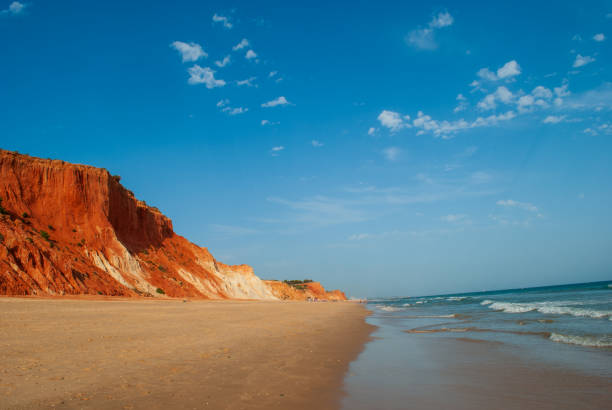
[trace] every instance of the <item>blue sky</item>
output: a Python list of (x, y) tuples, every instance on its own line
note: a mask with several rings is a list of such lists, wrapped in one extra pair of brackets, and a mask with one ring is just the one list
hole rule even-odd
[(508, 4), (456, 1), (429, 3), (369, 1), (335, 2), (161, 2), (3, 1), (0, 13), (0, 147), (25, 153), (103, 167), (121, 176), (125, 186), (172, 218), (176, 232), (209, 249), (223, 262), (252, 264), (261, 278), (312, 278), (356, 296), (418, 295), (611, 279), (612, 258), (612, 183), (612, 87), (610, 46), (612, 2), (524, 2)]

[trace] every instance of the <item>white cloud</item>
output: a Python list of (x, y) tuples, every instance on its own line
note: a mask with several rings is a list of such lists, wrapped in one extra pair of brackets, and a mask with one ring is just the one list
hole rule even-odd
[(170, 46), (176, 50), (181, 54), (183, 62), (193, 62), (198, 60), (203, 57), (207, 57), (208, 55), (202, 48), (199, 44), (193, 42), (187, 43), (179, 41), (174, 41)]
[(605, 40), (605, 35), (602, 33), (598, 33), (593, 36), (593, 40), (597, 42), (601, 42)]
[(402, 116), (396, 112), (387, 110), (383, 110), (377, 118), (381, 125), (389, 129), (393, 132), (397, 132), (403, 128), (409, 127), (411, 126), (409, 122), (405, 122), (404, 120), (408, 120), (411, 118), (408, 116)]
[(468, 122), (464, 119), (460, 119), (455, 121), (449, 121), (445, 120), (441, 121), (434, 120), (429, 116), (420, 111), (417, 114), (417, 118), (413, 120), (413, 125), (421, 130), (416, 135), (420, 135), (428, 132), (432, 133), (435, 137), (440, 137), (444, 139), (452, 138), (453, 135), (459, 131), (474, 128), (484, 127), (497, 125), (499, 122), (511, 120), (517, 115), (511, 110), (505, 113), (497, 115), (491, 115), (487, 117), (477, 117), (473, 122)]
[(528, 110), (529, 108), (535, 104), (535, 100), (533, 96), (531, 95), (524, 95), (519, 98), (517, 102), (519, 112), (524, 112)]
[(281, 153), (280, 152), (284, 150), (286, 148), (283, 146), (276, 146), (271, 148), (271, 155), (273, 156), (277, 156)]
[(222, 23), (222, 24), (225, 28), (230, 29), (233, 27), (232, 23), (230, 23), (228, 17), (222, 16), (215, 13), (212, 18), (212, 21), (215, 23)]
[(418, 28), (411, 31), (406, 37), (405, 41), (410, 45), (417, 48), (431, 50), (435, 49), (439, 46), (435, 40), (435, 31), (441, 28), (451, 26), (454, 21), (453, 17), (446, 10), (445, 12), (441, 12), (430, 21), (427, 28)]
[(453, 223), (458, 222), (464, 220), (468, 216), (464, 214), (450, 214), (442, 217), (440, 219), (446, 222)]
[(536, 86), (532, 91), (532, 95), (537, 98), (543, 98), (548, 99), (552, 98), (552, 94), (551, 90), (545, 87), (541, 86)]
[(359, 240), (363, 240), (368, 238), (372, 235), (366, 233), (363, 233), (359, 234), (354, 234), (348, 237), (348, 240), (355, 241)]
[(372, 127), (371, 126), (368, 130), (368, 135), (370, 136), (374, 136), (376, 134), (377, 130), (376, 128)]
[(570, 95), (570, 93), (568, 90), (568, 84), (564, 83), (562, 86), (553, 88), (556, 97), (554, 100), (555, 105), (559, 106), (563, 104), (563, 97), (566, 97)]
[(446, 11), (444, 12), (440, 12), (436, 17), (435, 15), (429, 24), (430, 28), (440, 28), (449, 26), (453, 24), (454, 20), (454, 18)]
[(270, 121), (268, 120), (261, 120), (261, 124), (262, 126), (270, 124)]
[(209, 90), (216, 87), (221, 87), (226, 84), (224, 80), (216, 79), (214, 77), (215, 72), (208, 67), (203, 68), (196, 64), (192, 67), (187, 70), (190, 76), (188, 83), (192, 85), (204, 83)]
[(477, 107), (482, 110), (490, 110), (496, 108), (497, 105), (496, 102), (499, 101), (508, 105), (512, 100), (514, 96), (505, 86), (499, 86), (495, 92), (487, 95), (484, 99), (477, 104)]
[(502, 79), (515, 76), (521, 74), (521, 69), (517, 62), (514, 60), (508, 62), (501, 67), (497, 70), (497, 78), (498, 76), (501, 80)]
[(233, 47), (232, 48), (233, 51), (237, 51), (249, 46), (250, 44), (248, 40), (249, 39), (243, 38), (238, 44)]
[(242, 114), (248, 111), (248, 108), (239, 107), (235, 108), (225, 107), (223, 110), (223, 111), (228, 113), (228, 114), (233, 116), (234, 115)]
[[(482, 68), (477, 72), (477, 76), (482, 79), (488, 81), (496, 81), (502, 79), (510, 78), (515, 76), (521, 74), (521, 69), (519, 65), (515, 60), (511, 60), (503, 65), (502, 67), (498, 68), (496, 73), (492, 72), (489, 68)], [(476, 81), (470, 84), (475, 87), (479, 86), (479, 83)]]
[(588, 56), (583, 56), (579, 54), (578, 53), (572, 66), (572, 67), (576, 68), (581, 67), (590, 63), (594, 62), (596, 60), (592, 57)]
[(500, 200), (496, 202), (497, 205), (505, 207), (514, 207), (525, 210), (525, 211), (534, 212), (538, 212), (538, 208), (534, 205), (530, 203), (516, 201), (511, 199), (506, 199), (508, 200)]
[(565, 120), (566, 116), (564, 115), (558, 116), (550, 115), (546, 117), (542, 122), (546, 124), (556, 124)]
[(489, 68), (482, 68), (477, 72), (477, 76), (485, 80), (492, 81), (497, 81), (498, 77), (497, 76), (494, 72), (490, 71)]
[(311, 142), (312, 146), (316, 148), (321, 147), (325, 146), (324, 145), (324, 144), (317, 140), (312, 140)]
[(429, 50), (437, 49), (438, 45), (434, 38), (433, 30), (428, 28), (422, 29), (417, 29), (410, 32), (407, 37), (406, 40), (409, 44), (417, 48)]
[(0, 11), (1, 14), (5, 14), (18, 15), (24, 12), (24, 10), (26, 7), (26, 5), (17, 1), (13, 1), (8, 7), (9, 8)]
[(453, 112), (456, 113), (464, 110), (467, 109), (468, 105), (466, 97), (462, 94), (458, 94), (456, 98), (457, 101), (459, 101), (458, 106), (454, 108)]
[(277, 75), (278, 72), (276, 71), (271, 71), (268, 76), (270, 78), (271, 78)]
[(384, 155), (386, 159), (390, 161), (394, 161), (397, 160), (401, 152), (400, 148), (394, 147), (389, 147), (382, 150), (382, 154)]
[(283, 96), (281, 96), (277, 98), (277, 99), (269, 101), (265, 103), (261, 104), (261, 107), (267, 108), (268, 107), (273, 107), (281, 105), (288, 105), (290, 104), (287, 99)]
[(257, 57), (257, 54), (252, 50), (248, 50), (245, 55), (245, 58), (248, 59), (252, 59)]
[(252, 82), (257, 78), (255, 77), (250, 77), (250, 78), (243, 80), (238, 81), (235, 83), (239, 86), (241, 86), (245, 85), (249, 87), (257, 86)]
[(221, 109), (221, 111), (233, 116), (234, 115), (242, 114), (248, 111), (248, 108), (239, 107), (233, 108), (229, 106), (231, 100), (227, 99), (223, 99), (219, 101), (218, 101), (216, 105), (217, 107)]
[(477, 107), (482, 110), (491, 110), (496, 108), (496, 102), (495, 93), (493, 93), (486, 96), (479, 103), (478, 101)]
[(231, 59), (230, 55), (228, 55), (224, 57), (223, 60), (217, 61), (215, 61), (215, 64), (219, 67), (221, 68), (224, 67), (230, 63)]

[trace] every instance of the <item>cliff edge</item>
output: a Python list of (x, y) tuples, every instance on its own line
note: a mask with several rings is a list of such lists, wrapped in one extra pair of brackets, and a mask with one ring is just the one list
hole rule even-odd
[(247, 265), (229, 266), (215, 260), (208, 250), (194, 244), (174, 233), (171, 220), (158, 210), (135, 198), (133, 194), (120, 184), (120, 178), (103, 169), (56, 160), (40, 159), (0, 149), (0, 279), (0, 295), (70, 295), (87, 294), (98, 295), (192, 297), (218, 299), (277, 299), (273, 292)]

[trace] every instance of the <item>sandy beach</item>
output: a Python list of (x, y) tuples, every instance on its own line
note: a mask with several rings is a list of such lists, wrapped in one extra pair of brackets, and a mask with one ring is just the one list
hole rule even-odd
[(162, 408), (261, 409), (280, 408), (304, 409), (309, 408), (332, 409), (340, 407), (343, 378), (351, 361), (358, 356), (374, 327), (364, 322), (367, 311), (363, 306), (353, 303), (260, 302), (240, 301), (123, 300), (0, 298), (0, 409), (34, 408), (112, 408), (139, 409)]

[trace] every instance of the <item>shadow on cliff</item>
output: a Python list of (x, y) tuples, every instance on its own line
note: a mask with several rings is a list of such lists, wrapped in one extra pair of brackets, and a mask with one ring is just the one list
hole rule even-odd
[(109, 199), (108, 210), (108, 218), (115, 231), (118, 240), (133, 254), (139, 253), (150, 247), (160, 248), (164, 240), (174, 236), (172, 221), (161, 213), (157, 208), (148, 206), (144, 201), (137, 200), (132, 192), (123, 187), (120, 183), (120, 176), (110, 176), (108, 183)]

